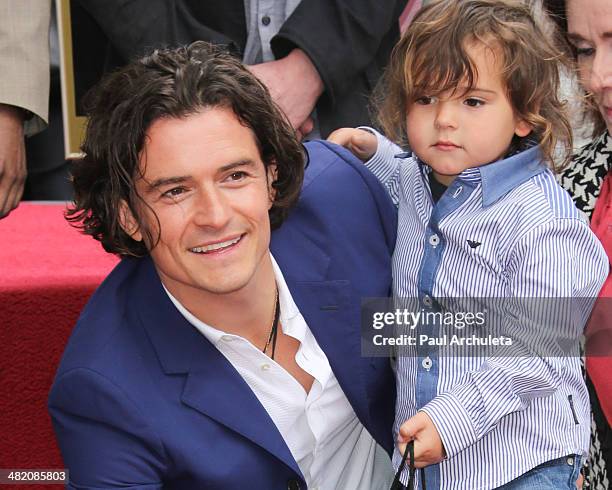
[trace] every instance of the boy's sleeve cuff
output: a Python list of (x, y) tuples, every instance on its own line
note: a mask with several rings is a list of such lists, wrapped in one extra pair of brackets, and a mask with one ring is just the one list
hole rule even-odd
[(477, 435), (470, 417), (466, 409), (455, 396), (449, 393), (444, 393), (437, 396), (420, 410), (424, 412), (431, 418), (440, 436), (445, 449), (447, 458), (451, 458), (477, 441)]
[(402, 153), (402, 149), (393, 143), (373, 128), (365, 126), (356, 128), (370, 132), (376, 136), (377, 140), (377, 149), (375, 154), (368, 160), (364, 162), (366, 167), (382, 182), (386, 182), (390, 178), (397, 168), (398, 163), (396, 157), (398, 154)]

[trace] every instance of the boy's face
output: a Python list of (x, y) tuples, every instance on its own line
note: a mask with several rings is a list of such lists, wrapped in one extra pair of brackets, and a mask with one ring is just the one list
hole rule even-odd
[(463, 87), (458, 87), (456, 94), (449, 90), (438, 97), (424, 96), (409, 102), (406, 120), (408, 140), (411, 148), (417, 156), (431, 167), (437, 180), (446, 185), (450, 184), (463, 170), (493, 162), (503, 157), (507, 151), (515, 134), (521, 137), (526, 136), (531, 130), (530, 126), (524, 121), (516, 117), (501, 76), (500, 62), (496, 58), (496, 53), (481, 43), (474, 43), (467, 46), (466, 51), (472, 60), (477, 73), (474, 89), (466, 93)]

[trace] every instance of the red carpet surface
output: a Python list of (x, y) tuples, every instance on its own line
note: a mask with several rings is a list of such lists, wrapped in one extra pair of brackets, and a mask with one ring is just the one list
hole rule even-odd
[[(65, 205), (23, 203), (6, 218), (0, 221), (0, 468), (39, 469), (63, 468), (46, 407), (47, 395), (66, 342), (82, 308), (95, 288), (117, 263), (117, 258), (105, 252), (99, 243), (70, 226), (63, 217)], [(60, 488), (56, 485), (31, 485), (35, 489)], [(24, 489), (24, 484), (14, 487)]]

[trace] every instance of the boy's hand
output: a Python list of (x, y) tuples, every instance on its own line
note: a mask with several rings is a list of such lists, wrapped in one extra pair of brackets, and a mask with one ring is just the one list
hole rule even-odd
[(418, 412), (415, 416), (404, 422), (400, 428), (398, 439), (398, 449), (402, 455), (406, 449), (408, 441), (415, 440), (414, 447), (415, 467), (420, 468), (437, 463), (444, 459), (445, 455), (445, 451), (439, 434), (434, 424), (429, 416), (423, 412)]
[(369, 160), (375, 153), (377, 149), (377, 140), (376, 136), (368, 131), (352, 128), (341, 128), (336, 130), (329, 135), (328, 140), (339, 145), (343, 146), (353, 153), (357, 157), (363, 161)]

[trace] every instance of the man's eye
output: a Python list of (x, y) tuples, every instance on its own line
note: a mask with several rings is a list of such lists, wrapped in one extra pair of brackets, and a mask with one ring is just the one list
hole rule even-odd
[(464, 104), (470, 107), (479, 107), (485, 104), (485, 102), (479, 99), (473, 98), (469, 98), (464, 101)]
[(247, 173), (243, 171), (237, 171), (232, 173), (231, 173), (228, 178), (231, 181), (240, 181), (244, 179), (247, 175)]
[(163, 192), (162, 195), (164, 197), (169, 197), (174, 198), (179, 196), (185, 192), (185, 188), (181, 187), (176, 187)]
[(429, 105), (434, 103), (435, 101), (435, 97), (429, 96), (420, 96), (422, 97), (418, 97), (415, 101), (416, 104), (423, 105)]

